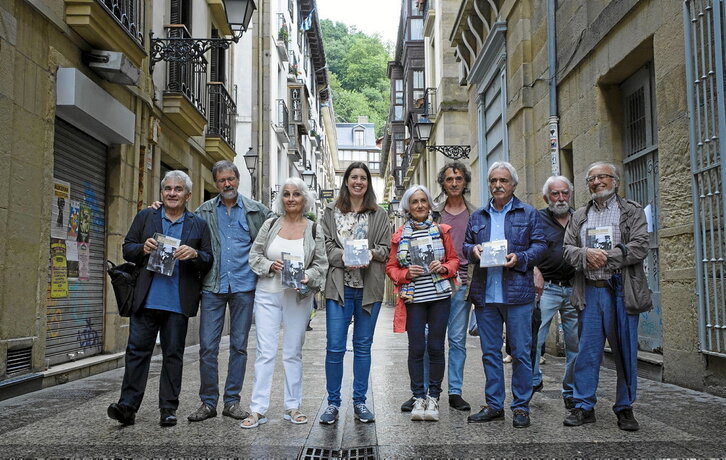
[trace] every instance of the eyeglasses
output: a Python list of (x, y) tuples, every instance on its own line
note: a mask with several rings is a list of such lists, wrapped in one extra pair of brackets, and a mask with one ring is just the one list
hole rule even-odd
[(586, 181), (587, 183), (591, 183), (595, 181), (595, 179), (600, 180), (598, 181), (603, 181), (607, 178), (615, 179), (615, 176), (608, 174), (598, 174), (596, 175), (586, 177)]

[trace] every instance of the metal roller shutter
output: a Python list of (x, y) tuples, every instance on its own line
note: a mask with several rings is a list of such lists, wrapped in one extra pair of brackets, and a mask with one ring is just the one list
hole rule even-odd
[(51, 365), (91, 356), (102, 352), (103, 332), (105, 266), (105, 210), (106, 146), (78, 129), (60, 119), (56, 119), (54, 146), (54, 178), (70, 183), (70, 200), (87, 205), (91, 210), (89, 246), (88, 280), (68, 280), (68, 296), (60, 298), (51, 298), (49, 268), (49, 280), (47, 316), (46, 362)]

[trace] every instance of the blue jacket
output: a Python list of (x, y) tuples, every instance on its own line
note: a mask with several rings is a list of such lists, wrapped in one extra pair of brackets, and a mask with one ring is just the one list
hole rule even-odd
[[(535, 300), (535, 291), (533, 277), (533, 268), (545, 253), (547, 246), (538, 211), (530, 205), (522, 202), (515, 196), (512, 203), (512, 207), (505, 217), (505, 236), (508, 243), (508, 253), (515, 253), (517, 257), (517, 265), (511, 269), (504, 269), (503, 276), (503, 296), (505, 304), (518, 305), (530, 303)], [(473, 275), (470, 282), (469, 300), (476, 306), (484, 306), (486, 297), (487, 269), (479, 267), (479, 262), (473, 255), (473, 246), (490, 240), (491, 220), (487, 205), (476, 210), (470, 217), (467, 227), (464, 245), (464, 254), (474, 267)]]
[[(198, 257), (190, 260), (180, 261), (179, 295), (183, 314), (188, 317), (195, 316), (198, 310), (202, 279), (212, 266), (213, 259), (209, 227), (205, 221), (189, 211), (185, 211), (182, 229), (181, 244), (189, 246), (197, 250)], [(123, 251), (124, 259), (137, 265), (146, 266), (149, 256), (143, 253), (143, 248), (145, 241), (156, 233), (163, 233), (161, 217), (161, 209), (146, 208), (137, 214), (123, 243)], [(139, 273), (135, 287), (132, 313), (136, 313), (144, 304), (153, 278), (153, 272), (142, 268)]]

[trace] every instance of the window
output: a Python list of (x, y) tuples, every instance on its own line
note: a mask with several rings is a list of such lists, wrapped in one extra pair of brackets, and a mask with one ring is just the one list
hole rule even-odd
[[(226, 50), (221, 47), (215, 47), (210, 50), (211, 54), (210, 71), (210, 81), (217, 82), (226, 83)], [(213, 28), (211, 34), (212, 38), (219, 38), (218, 30)]]
[(363, 128), (358, 128), (354, 130), (354, 140), (353, 144), (357, 146), (361, 146), (365, 145), (365, 132)]
[(415, 108), (420, 106), (415, 103), (420, 99), (422, 103), (423, 101), (425, 91), (424, 72), (423, 70), (414, 70), (412, 76), (412, 95)]
[(410, 21), (410, 33), (409, 40), (423, 40), (423, 18), (411, 18)]

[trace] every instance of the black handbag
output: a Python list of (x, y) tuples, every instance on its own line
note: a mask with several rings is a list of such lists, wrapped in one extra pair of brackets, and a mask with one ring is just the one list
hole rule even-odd
[(117, 265), (107, 259), (109, 267), (107, 271), (110, 277), (117, 303), (120, 317), (131, 317), (134, 301), (134, 293), (136, 282), (139, 272), (139, 267), (133, 263), (128, 262)]

